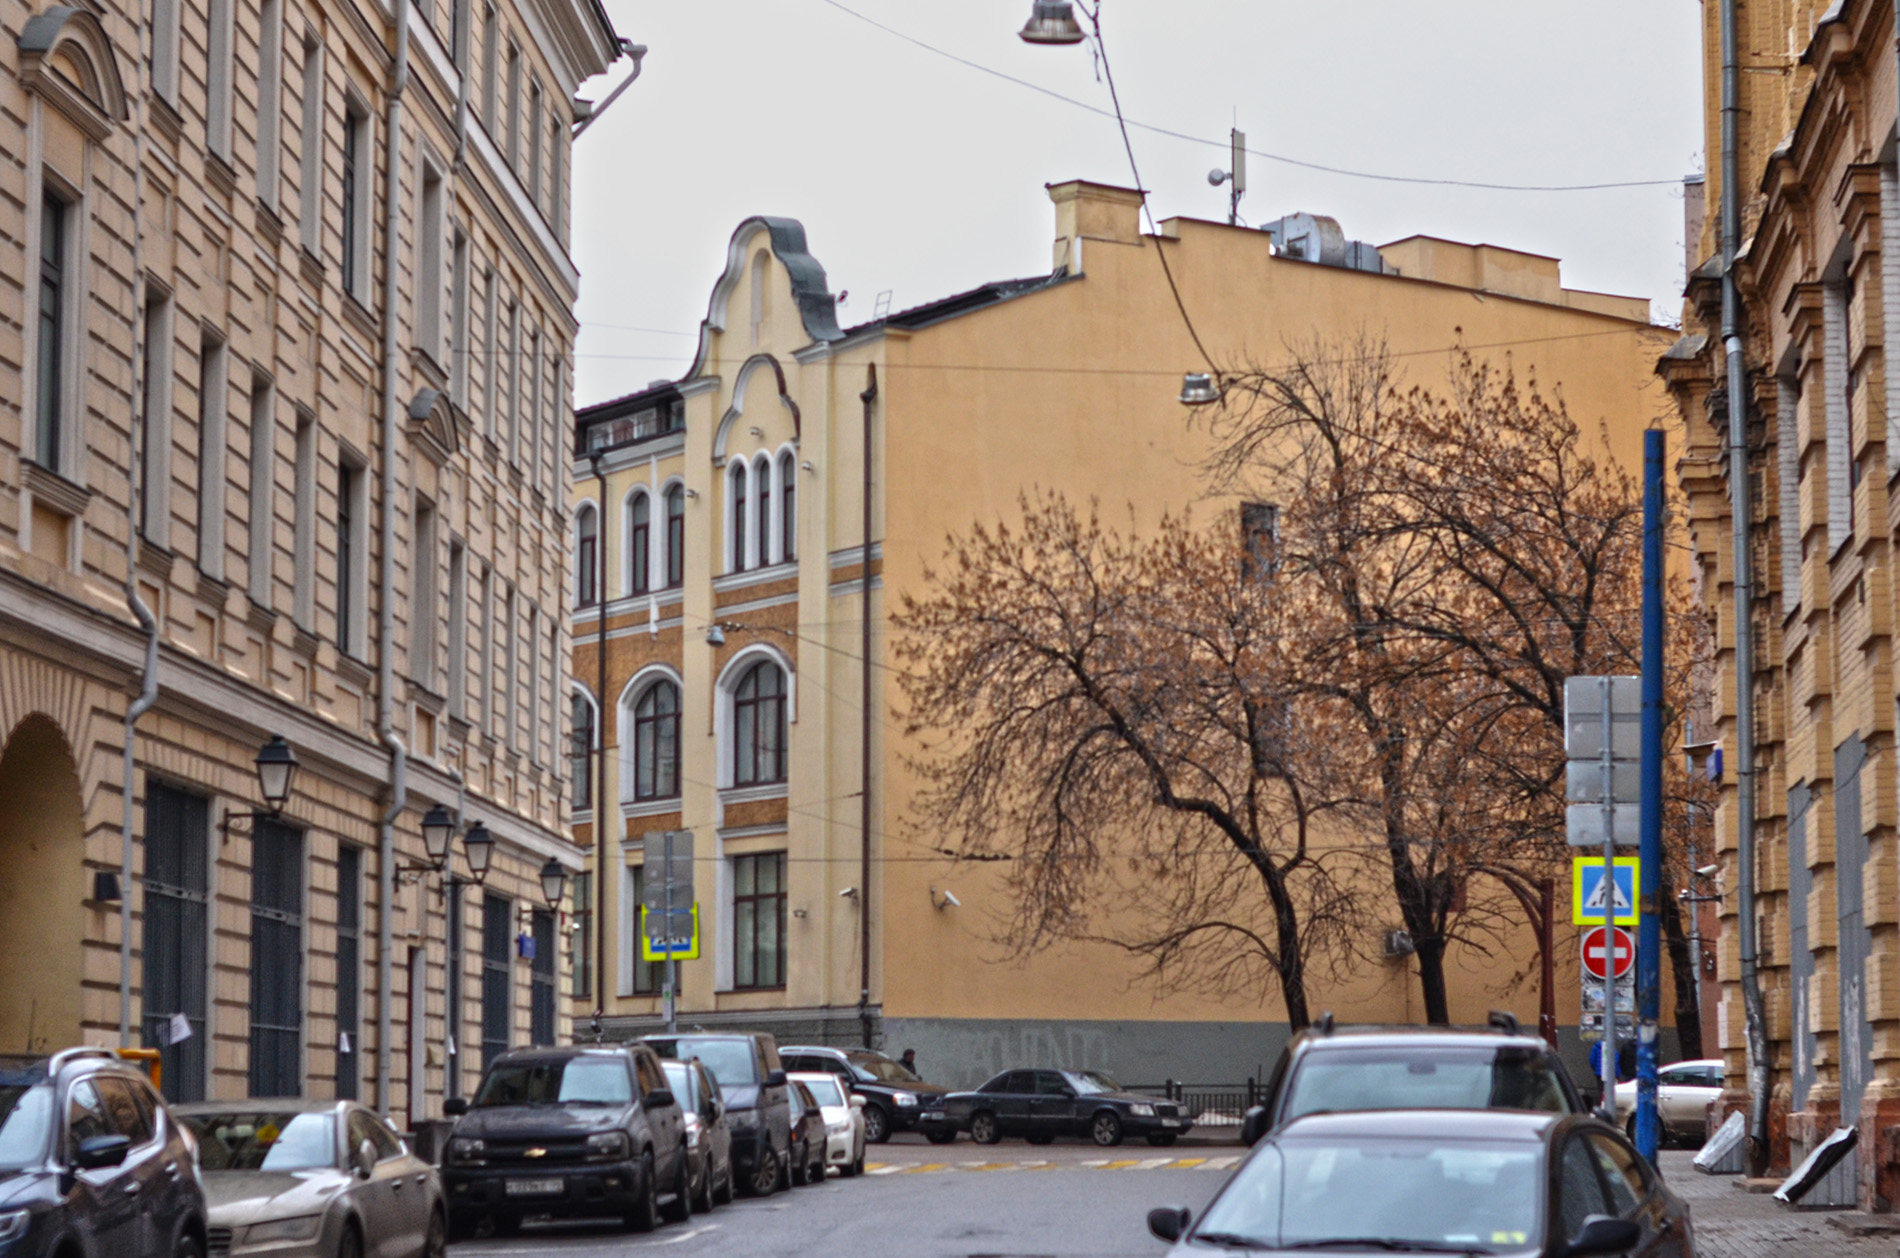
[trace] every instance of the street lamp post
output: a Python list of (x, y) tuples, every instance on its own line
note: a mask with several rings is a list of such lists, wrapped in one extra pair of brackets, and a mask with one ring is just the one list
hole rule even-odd
[(257, 755), (254, 762), (259, 784), (259, 792), (265, 803), (265, 809), (226, 813), (219, 821), (220, 834), (227, 840), (235, 829), (248, 828), (254, 833), (256, 824), (261, 821), (274, 821), (280, 818), (291, 796), (299, 763), (293, 749), (280, 734), (273, 734)]

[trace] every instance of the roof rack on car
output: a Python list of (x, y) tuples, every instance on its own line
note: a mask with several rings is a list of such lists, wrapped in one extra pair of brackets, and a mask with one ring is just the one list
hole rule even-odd
[(118, 1060), (111, 1051), (100, 1047), (80, 1046), (57, 1051), (49, 1056), (47, 1067), (48, 1075), (56, 1074), (68, 1062), (82, 1058), (91, 1057), (103, 1058), (109, 1060)]
[(1318, 1029), (1322, 1035), (1331, 1035), (1334, 1030), (1334, 1014), (1330, 1011), (1325, 1011), (1319, 1020)]
[(1507, 1011), (1492, 1010), (1488, 1015), (1488, 1025), (1492, 1028), (1506, 1034), (1514, 1035), (1520, 1033), (1520, 1025), (1516, 1015)]

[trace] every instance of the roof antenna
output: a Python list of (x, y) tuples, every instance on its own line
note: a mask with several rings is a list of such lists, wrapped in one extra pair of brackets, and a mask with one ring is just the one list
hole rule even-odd
[(1217, 168), (1209, 172), (1208, 181), (1211, 186), (1218, 187), (1225, 183), (1230, 185), (1230, 203), (1229, 224), (1239, 225), (1239, 204), (1247, 189), (1246, 154), (1246, 135), (1236, 127), (1230, 131), (1230, 168), (1224, 171)]

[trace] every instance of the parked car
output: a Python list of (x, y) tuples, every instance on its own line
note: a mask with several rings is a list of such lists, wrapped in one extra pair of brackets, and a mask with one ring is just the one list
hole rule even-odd
[(841, 1078), (833, 1073), (793, 1073), (790, 1080), (807, 1088), (820, 1109), (826, 1128), (825, 1159), (827, 1165), (839, 1167), (841, 1176), (852, 1177), (863, 1173), (865, 1163), (867, 1102), (863, 1096), (849, 1092)]
[(1556, 1113), (1585, 1113), (1587, 1107), (1558, 1054), (1541, 1038), (1521, 1033), (1509, 1015), (1496, 1015), (1490, 1028), (1334, 1026), (1330, 1015), (1292, 1037), (1267, 1081), (1265, 1102), (1246, 1111), (1241, 1134), (1246, 1144), (1306, 1113), (1385, 1109), (1525, 1109)]
[(73, 1048), (47, 1056), (0, 1056), (0, 1254), (16, 1258), (204, 1258), (208, 1239), (206, 1210), (192, 1138), (141, 1072), (104, 1049)]
[[(1724, 1063), (1717, 1058), (1674, 1063), (1658, 1070), (1657, 1108), (1664, 1142), (1686, 1142), (1700, 1144), (1708, 1137), (1708, 1106), (1720, 1098), (1724, 1085)], [(1616, 1086), (1614, 1100), (1617, 1121), (1633, 1139), (1637, 1085), (1632, 1079)]]
[(264, 1252), (278, 1258), (443, 1258), (447, 1241), (447, 1214), (441, 1183), (433, 1167), (415, 1156), (379, 1117), (354, 1102), (289, 1100), (182, 1104), (173, 1111), (197, 1138), (213, 1255)]
[(1617, 1130), (1589, 1115), (1478, 1109), (1462, 1112), (1400, 1110), (1308, 1115), (1267, 1134), (1196, 1219), (1185, 1206), (1151, 1210), (1148, 1230), (1173, 1246), (1169, 1258), (1203, 1258), (1230, 1253), (1384, 1255), (1394, 1252), (1535, 1255), (1552, 1258), (1629, 1254), (1641, 1258), (1694, 1258), (1690, 1211)]
[(768, 1033), (728, 1032), (648, 1036), (642, 1041), (665, 1059), (698, 1058), (720, 1085), (731, 1137), (731, 1156), (741, 1190), (752, 1196), (765, 1196), (791, 1183), (791, 1111), (786, 1078), (773, 1037)]
[(731, 1137), (718, 1084), (696, 1058), (689, 1061), (665, 1060), (661, 1063), (684, 1116), (688, 1147), (692, 1165), (692, 1201), (696, 1210), (709, 1213), (716, 1204), (727, 1204), (734, 1198), (735, 1182), (731, 1151)]
[(787, 1072), (824, 1072), (836, 1076), (850, 1092), (865, 1098), (864, 1119), (869, 1143), (885, 1143), (893, 1133), (918, 1129), (923, 1115), (930, 1110), (941, 1112), (941, 1100), (950, 1089), (925, 1082), (902, 1064), (878, 1052), (866, 1049), (842, 1049), (818, 1046), (782, 1047), (780, 1056)]
[(642, 1045), (522, 1049), (501, 1054), (490, 1064), (471, 1103), (455, 1099), (444, 1104), (445, 1112), (460, 1116), (447, 1146), (443, 1172), (452, 1238), (470, 1237), (485, 1220), (501, 1235), (514, 1234), (527, 1216), (618, 1218), (635, 1230), (651, 1230), (661, 1215), (679, 1221), (691, 1215), (690, 1164), (683, 1116), (658, 1058)]
[(822, 1110), (806, 1085), (795, 1080), (788, 1080), (788, 1090), (791, 1106), (792, 1139), (791, 1180), (795, 1186), (820, 1183), (826, 1179), (828, 1138)]
[(957, 1130), (967, 1131), (977, 1143), (993, 1144), (1010, 1135), (1022, 1136), (1033, 1144), (1048, 1144), (1060, 1135), (1085, 1135), (1101, 1146), (1118, 1146), (1127, 1135), (1146, 1136), (1151, 1144), (1168, 1145), (1193, 1125), (1173, 1102), (1126, 1091), (1106, 1075), (1093, 1071), (1015, 1070), (1002, 1072), (974, 1091), (950, 1093), (945, 1099), (946, 1120)]

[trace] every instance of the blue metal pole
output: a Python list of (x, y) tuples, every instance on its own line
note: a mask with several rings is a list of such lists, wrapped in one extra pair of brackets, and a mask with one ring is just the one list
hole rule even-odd
[(1642, 617), (1642, 692), (1640, 850), (1638, 893), (1640, 912), (1637, 954), (1637, 1085), (1635, 1145), (1653, 1165), (1658, 1151), (1660, 1133), (1657, 1111), (1658, 1045), (1661, 975), (1661, 935), (1657, 899), (1662, 856), (1664, 697), (1664, 632), (1663, 564), (1664, 504), (1663, 500), (1664, 432), (1652, 429), (1645, 433), (1645, 460)]

